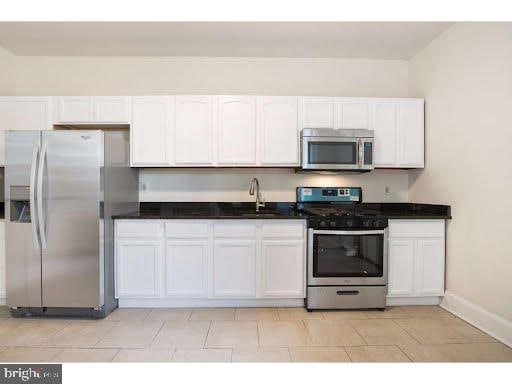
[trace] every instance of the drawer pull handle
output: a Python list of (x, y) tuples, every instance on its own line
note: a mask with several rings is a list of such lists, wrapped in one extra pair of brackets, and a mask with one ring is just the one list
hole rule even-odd
[(337, 295), (358, 295), (359, 293), (359, 291), (355, 290), (351, 290), (353, 291), (337, 291)]

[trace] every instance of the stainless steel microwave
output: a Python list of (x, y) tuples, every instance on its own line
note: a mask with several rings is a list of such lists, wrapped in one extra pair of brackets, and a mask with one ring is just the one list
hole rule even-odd
[(339, 129), (321, 128), (315, 129), (307, 128), (302, 130), (301, 135), (301, 170), (306, 171), (346, 171), (365, 172), (373, 169), (373, 160), (374, 134), (372, 130), (362, 129)]

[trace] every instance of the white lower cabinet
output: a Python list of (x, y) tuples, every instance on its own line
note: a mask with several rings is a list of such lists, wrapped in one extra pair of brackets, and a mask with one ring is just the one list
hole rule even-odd
[(117, 297), (157, 297), (161, 295), (162, 240), (124, 239), (118, 239), (116, 242), (116, 277)]
[(256, 297), (256, 267), (257, 263), (256, 240), (240, 240), (215, 240), (213, 256), (213, 293), (214, 297), (236, 297), (240, 298), (251, 297)]
[(205, 299), (209, 300), (244, 299), (296, 299), (305, 297), (305, 220), (193, 220), (116, 220), (116, 285), (117, 297), (121, 299), (151, 299), (158, 298), (163, 301), (173, 299)]
[(262, 297), (304, 297), (305, 270), (303, 261), (304, 255), (304, 242), (301, 240), (263, 240), (262, 247)]
[(415, 298), (440, 297), (444, 295), (445, 260), (445, 220), (389, 220), (389, 230), (390, 236), (388, 246), (389, 259), (388, 268), (388, 298)]
[(208, 241), (204, 240), (167, 240), (165, 254), (165, 284), (166, 288), (165, 293), (168, 296), (195, 297), (207, 297), (208, 293)]

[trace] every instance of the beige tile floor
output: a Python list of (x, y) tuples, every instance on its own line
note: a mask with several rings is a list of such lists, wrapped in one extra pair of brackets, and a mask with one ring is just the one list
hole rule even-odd
[(13, 319), (5, 307), (0, 307), (0, 362), (189, 362), (450, 362), (512, 362), (512, 350), (469, 324), (436, 306), (394, 307), (383, 311), (318, 311), (310, 313), (301, 308), (230, 308), (208, 309), (118, 309), (103, 320), (49, 319)]

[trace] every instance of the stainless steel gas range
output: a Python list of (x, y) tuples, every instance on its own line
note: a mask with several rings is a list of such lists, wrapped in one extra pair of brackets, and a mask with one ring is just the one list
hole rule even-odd
[(308, 310), (319, 309), (372, 308), (385, 308), (387, 287), (387, 218), (374, 211), (361, 209), (362, 193), (361, 188), (348, 187), (313, 188), (299, 187), (297, 191), (298, 210), (308, 215), (307, 288), (306, 306)]

